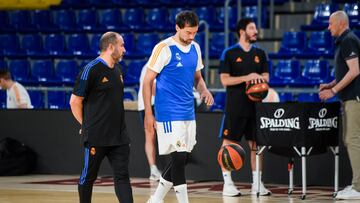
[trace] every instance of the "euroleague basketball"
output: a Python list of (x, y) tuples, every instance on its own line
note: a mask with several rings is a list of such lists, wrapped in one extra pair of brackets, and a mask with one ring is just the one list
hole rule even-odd
[(245, 157), (246, 154), (244, 150), (240, 145), (236, 144), (230, 144), (222, 147), (221, 148), (218, 153), (218, 163), (219, 163), (221, 167), (225, 168), (227, 170), (231, 171), (235, 171), (241, 169), (244, 163)]
[(246, 94), (247, 94), (249, 99), (255, 102), (257, 102), (261, 101), (267, 96), (269, 87), (267, 83), (263, 82), (264, 83), (259, 83), (255, 84), (247, 83), (246, 86)]

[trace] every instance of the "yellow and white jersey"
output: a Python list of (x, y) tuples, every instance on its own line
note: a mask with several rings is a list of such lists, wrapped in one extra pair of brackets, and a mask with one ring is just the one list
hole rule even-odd
[(20, 83), (14, 82), (10, 89), (7, 90), (7, 108), (10, 109), (20, 108), (20, 105), (26, 104), (26, 108), (33, 108), (32, 104), (31, 106), (31, 101), (28, 93), (26, 90)]

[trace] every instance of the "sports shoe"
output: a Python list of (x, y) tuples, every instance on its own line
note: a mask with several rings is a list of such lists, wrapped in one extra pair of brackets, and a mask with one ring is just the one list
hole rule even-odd
[(341, 199), (348, 200), (355, 199), (360, 200), (360, 192), (357, 191), (351, 187), (350, 188), (346, 187), (344, 190), (340, 191), (339, 192), (336, 196), (335, 198), (337, 199)]
[(337, 195), (338, 194), (339, 196), (339, 194), (343, 194), (343, 193), (348, 191), (352, 189), (352, 185), (350, 185), (346, 186), (343, 190), (338, 191)]
[(224, 184), (223, 189), (223, 193), (222, 191), (223, 196), (228, 196), (232, 197), (237, 196), (241, 196), (241, 194), (239, 190), (238, 190), (234, 184), (235, 183), (230, 183), (228, 184)]
[(146, 203), (164, 203), (164, 201), (162, 200), (159, 202), (157, 202), (153, 201), (153, 196), (150, 196), (150, 197)]
[[(266, 188), (265, 187), (263, 183), (261, 181), (260, 186), (260, 196), (268, 196), (272, 194), (271, 191)], [(256, 195), (257, 193), (257, 185), (253, 183), (252, 185), (251, 192), (252, 195)]]
[(159, 180), (161, 176), (161, 173), (156, 167), (152, 169), (151, 170), (149, 179), (153, 181), (157, 181)]

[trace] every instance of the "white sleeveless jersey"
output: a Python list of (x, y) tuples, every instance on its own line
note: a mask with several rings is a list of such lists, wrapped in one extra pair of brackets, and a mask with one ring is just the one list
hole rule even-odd
[(12, 109), (19, 108), (21, 104), (26, 104), (26, 108), (33, 108), (32, 104), (31, 106), (31, 101), (28, 93), (24, 87), (20, 84), (16, 82), (15, 81), (11, 88), (7, 90), (7, 107), (8, 109)]
[(196, 71), (200, 71), (204, 67), (202, 61), (200, 47), (195, 41), (185, 47), (177, 43), (171, 36), (156, 45), (148, 62), (147, 67), (152, 70), (158, 73), (156, 80), (155, 109), (155, 117), (158, 122), (171, 121), (180, 121), (195, 120), (193, 86), (194, 88), (194, 76)]

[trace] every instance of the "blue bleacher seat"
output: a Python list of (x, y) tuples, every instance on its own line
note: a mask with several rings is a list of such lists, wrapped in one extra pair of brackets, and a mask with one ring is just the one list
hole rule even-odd
[(344, 6), (344, 10), (347, 14), (349, 18), (349, 22), (351, 27), (359, 28), (360, 26), (360, 13), (359, 11), (360, 3), (352, 3), (354, 4), (349, 3), (345, 3)]
[[(219, 33), (212, 33), (209, 44), (209, 54), (211, 58), (218, 59), (220, 58), (223, 51), (225, 47), (224, 42), (225, 36), (223, 32)], [(235, 42), (235, 38), (232, 32), (229, 35), (229, 44), (230, 46), (234, 44)]]
[(306, 36), (305, 32), (285, 32), (282, 39), (280, 48), (277, 54), (269, 54), (270, 59), (271, 58), (290, 58), (302, 54), (305, 48), (306, 44)]
[(11, 30), (11, 26), (9, 25), (9, 21), (8, 12), (6, 11), (0, 11), (0, 31), (7, 31)]
[(215, 94), (214, 99), (214, 103), (212, 107), (211, 106), (211, 111), (223, 111), (225, 106), (226, 98), (226, 93), (224, 92), (219, 92)]
[(134, 97), (131, 92), (124, 92), (124, 101), (134, 101)]
[(126, 52), (125, 54), (127, 58), (128, 57), (133, 58), (137, 56), (136, 51), (135, 43), (135, 38), (134, 34), (130, 33), (125, 34), (121, 35), (123, 36), (123, 41), (124, 39)]
[(293, 96), (293, 94), (288, 92), (279, 92), (278, 95), (279, 93), (280, 102), (290, 102), (294, 101)]
[(44, 46), (44, 51), (53, 56), (58, 56), (60, 57), (69, 55), (69, 54), (66, 50), (66, 43), (64, 35), (60, 34), (50, 34), (45, 37)]
[(136, 6), (149, 7), (158, 7), (162, 4), (160, 4), (160, 0), (156, 1), (152, 0), (132, 0), (133, 5), (136, 7)]
[(171, 8), (173, 9), (169, 9), (169, 21), (171, 25), (175, 25), (176, 23), (176, 15), (180, 12), (184, 10), (188, 10), (187, 9), (181, 8)]
[(143, 67), (146, 63), (146, 60), (132, 60), (128, 65), (128, 67), (125, 75), (124, 82), (125, 86), (130, 86), (135, 85), (139, 83), (140, 74)]
[[(169, 0), (160, 0), (158, 1), (162, 4), (165, 4), (167, 6), (182, 6), (187, 3), (188, 3), (189, 0), (179, 0), (175, 1)], [(202, 0), (204, 1), (206, 0)]]
[(118, 9), (107, 9), (102, 11), (101, 10), (99, 17), (100, 17), (99, 22), (100, 29), (101, 28), (105, 30), (125, 30), (125, 27), (123, 26), (122, 17), (121, 11)]
[(273, 73), (274, 74), (272, 78), (270, 78), (270, 86), (287, 86), (287, 85), (291, 86), (296, 85), (300, 76), (300, 62), (296, 60), (279, 60)]
[(107, 7), (112, 7), (113, 5), (113, 1), (111, 0), (87, 0), (91, 6), (98, 8)]
[(333, 4), (323, 3), (316, 6), (314, 14), (313, 19), (310, 25), (303, 25), (301, 26), (301, 30), (307, 30), (305, 31), (314, 30), (324, 30), (328, 25), (328, 21), (331, 14), (337, 10), (338, 10), (338, 4)]
[[(234, 30), (236, 26), (237, 22), (237, 8), (235, 7), (230, 7), (228, 8), (229, 16), (229, 28), (232, 30)], [(217, 23), (219, 26), (219, 28), (223, 30), (224, 28), (224, 22), (225, 16), (224, 9), (222, 6), (218, 11), (216, 16), (217, 18)]]
[(0, 70), (7, 70), (8, 66), (7, 68), (7, 62), (5, 60), (1, 60), (0, 58)]
[(216, 9), (213, 7), (207, 7), (203, 6), (205, 7), (200, 7), (196, 8), (195, 12), (196, 12), (199, 18), (199, 20), (203, 20), (207, 22), (211, 31), (216, 31), (223, 30), (223, 27), (220, 27), (220, 25), (217, 21), (216, 14)]
[(9, 12), (9, 23), (12, 27), (16, 29), (16, 31), (23, 32), (31, 31), (35, 30), (33, 28), (32, 19), (29, 11), (25, 10), (15, 10)]
[(69, 7), (74, 8), (86, 8), (90, 6), (89, 1), (90, 0), (62, 0), (61, 2), (61, 6), (67, 8)]
[(301, 77), (299, 80), (300, 85), (305, 86), (309, 86), (318, 85), (322, 83), (325, 83), (330, 82), (328, 77), (329, 73), (329, 66), (328, 61), (322, 60), (309, 60), (305, 62), (304, 67), (302, 71)]
[(334, 44), (331, 36), (330, 32), (324, 31), (315, 31), (311, 33), (308, 44), (307, 48), (305, 48), (304, 53), (302, 53), (298, 54), (299, 58), (321, 58), (319, 57), (333, 58), (334, 51), (333, 44)]
[(130, 8), (125, 11), (124, 18), (124, 24), (128, 26), (131, 30), (140, 31), (146, 31), (147, 29), (145, 25), (145, 16), (144, 9), (140, 8)]
[(23, 53), (31, 57), (43, 57), (47, 54), (44, 52), (43, 45), (42, 36), (41, 36), (37, 34), (27, 34), (22, 37), (21, 44), (21, 49), (25, 52)]
[(79, 68), (77, 62), (74, 60), (61, 60), (57, 63), (55, 71), (56, 78), (57, 76), (61, 82), (66, 85), (73, 85), (77, 76), (79, 72)]
[(75, 14), (73, 10), (55, 10), (54, 13), (54, 23), (57, 28), (64, 31), (71, 31), (75, 29), (76, 25), (76, 19)]
[(15, 57), (20, 56), (23, 54), (20, 49), (19, 42), (19, 37), (15, 34), (2, 34), (4, 35), (0, 35), (0, 56)]
[(297, 96), (297, 101), (302, 102), (320, 102), (321, 100), (319, 98), (318, 93), (299, 93)]
[(152, 8), (154, 9), (149, 9), (147, 14), (146, 17), (146, 22), (148, 27), (153, 30), (164, 31), (170, 31), (174, 29), (174, 25), (171, 25), (168, 21), (168, 10), (163, 8)]
[(48, 91), (48, 108), (51, 109), (65, 109), (66, 107), (66, 92), (62, 91)]
[(154, 47), (159, 41), (160, 40), (158, 35), (155, 33), (146, 33), (142, 34), (139, 34), (137, 38), (136, 49), (137, 47), (136, 53), (140, 56), (145, 56), (149, 57)]
[(82, 9), (84, 10), (80, 10), (77, 15), (77, 26), (79, 31), (97, 30), (97, 25), (98, 19), (97, 10), (93, 9)]
[(51, 10), (35, 10), (33, 13), (33, 23), (35, 28), (39, 31), (45, 32), (48, 31), (53, 31), (54, 29), (53, 16)]
[(55, 79), (54, 74), (54, 66), (52, 61), (50, 60), (36, 60), (38, 61), (34, 61), (32, 67), (31, 74), (34, 81), (42, 85), (52, 85), (59, 84), (59, 81)]
[(204, 55), (205, 51), (205, 33), (203, 32), (198, 32), (195, 37), (195, 41), (199, 44), (202, 54)]
[(87, 57), (93, 56), (91, 54), (89, 40), (86, 34), (71, 34), (68, 39), (68, 49), (70, 53), (76, 56)]
[[(100, 54), (100, 49), (99, 45), (100, 43), (100, 39), (102, 35), (103, 34), (95, 34), (91, 37), (90, 44), (90, 51), (92, 55), (96, 56)], [(125, 47), (127, 42), (128, 41), (125, 41)]]
[(9, 66), (9, 70), (14, 80), (19, 82), (24, 85), (27, 85), (31, 83), (30, 73), (31, 71), (30, 65), (29, 61), (22, 59), (18, 59), (20, 60), (14, 60), (10, 61)]
[(42, 92), (40, 91), (30, 91), (32, 90), (28, 91), (31, 101), (31, 103), (35, 110), (36, 109), (40, 109), (44, 108), (44, 97)]
[(6, 105), (7, 99), (6, 91), (4, 90), (0, 90), (0, 109), (6, 109)]

